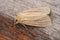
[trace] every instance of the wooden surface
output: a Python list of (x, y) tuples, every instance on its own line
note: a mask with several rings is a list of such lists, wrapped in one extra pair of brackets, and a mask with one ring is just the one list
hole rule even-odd
[[(12, 17), (14, 17), (17, 12), (21, 12), (25, 10), (27, 10), (33, 8), (47, 7), (50, 7), (51, 9), (51, 14), (52, 26), (51, 27), (47, 27), (43, 29), (39, 28), (35, 28), (34, 31), (36, 29), (38, 31), (37, 29), (44, 31), (44, 33), (48, 34), (50, 36), (48, 37), (52, 39), (50, 40), (60, 40), (60, 0), (32, 0), (34, 1), (30, 0), (1, 0), (0, 3), (0, 13), (8, 14), (10, 19), (10, 15)], [(36, 40), (40, 40), (40, 37), (38, 37), (40, 36), (36, 37)], [(41, 40), (45, 40), (46, 39), (41, 39)], [(8, 17), (8, 16), (7, 15), (7, 17)], [(38, 32), (38, 34), (39, 34), (39, 33)]]

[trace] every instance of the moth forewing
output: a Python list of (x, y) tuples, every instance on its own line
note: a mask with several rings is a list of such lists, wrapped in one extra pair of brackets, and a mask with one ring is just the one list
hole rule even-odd
[(29, 10), (19, 13), (16, 14), (16, 18), (15, 19), (20, 23), (22, 23), (28, 25), (40, 27), (50, 26), (51, 24), (51, 20), (49, 16), (48, 15), (50, 12), (50, 8), (42, 7), (38, 9), (35, 9)]
[(22, 20), (22, 23), (29, 25), (35, 26), (42, 27), (50, 26), (51, 25), (51, 21), (49, 17), (50, 16), (46, 16), (40, 19), (32, 20)]
[(38, 12), (46, 14), (50, 14), (50, 8), (46, 7), (41, 7), (39, 8), (34, 8), (24, 11), (23, 12), (23, 13), (28, 12), (26, 13), (31, 12)]

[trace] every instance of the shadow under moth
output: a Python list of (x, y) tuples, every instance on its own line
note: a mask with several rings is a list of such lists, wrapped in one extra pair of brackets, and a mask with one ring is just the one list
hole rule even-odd
[(51, 20), (49, 16), (50, 12), (50, 8), (45, 7), (41, 7), (39, 8), (32, 8), (32, 9), (21, 12), (17, 13), (15, 17), (16, 21), (17, 19), (16, 23), (20, 23), (33, 26), (40, 27), (44, 27), (51, 26)]

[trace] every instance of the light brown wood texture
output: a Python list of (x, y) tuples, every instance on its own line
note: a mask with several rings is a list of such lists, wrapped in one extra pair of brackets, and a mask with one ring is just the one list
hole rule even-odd
[[(9, 16), (14, 17), (17, 12), (21, 12), (32, 8), (36, 8), (45, 7), (49, 7), (51, 9), (51, 13), (52, 25), (51, 27), (47, 27), (43, 29), (41, 29), (42, 30), (47, 34), (51, 36), (49, 37), (53, 40), (60, 40), (60, 0), (0, 0), (0, 12), (5, 13), (3, 14), (8, 14)], [(39, 38), (41, 37), (35, 37), (40, 40)], [(39, 29), (40, 31), (40, 27)], [(42, 39), (41, 38), (41, 40), (42, 40)]]

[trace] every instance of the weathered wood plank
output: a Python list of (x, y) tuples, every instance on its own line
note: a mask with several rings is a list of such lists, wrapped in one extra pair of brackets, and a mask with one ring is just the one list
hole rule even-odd
[[(32, 0), (5, 0), (5, 1), (3, 0), (0, 1), (0, 12), (6, 13), (5, 14), (8, 14), (9, 16), (14, 17), (17, 12), (21, 12), (25, 10), (27, 10), (32, 8), (49, 7), (51, 8), (51, 18), (53, 23), (52, 23), (52, 26), (51, 27), (47, 27), (47, 28), (41, 29), (41, 30), (44, 30), (44, 32), (46, 32), (46, 34), (50, 35), (51, 38), (52, 38), (52, 40), (60, 40), (60, 0), (34, 0), (32, 1)], [(38, 36), (37, 38), (39, 38)], [(40, 30), (40, 29), (39, 30)]]

